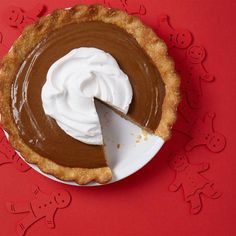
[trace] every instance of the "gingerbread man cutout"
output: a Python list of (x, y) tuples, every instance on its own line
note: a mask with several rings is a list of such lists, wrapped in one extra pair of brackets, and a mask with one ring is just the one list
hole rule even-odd
[(197, 119), (198, 115), (198, 110), (191, 109), (188, 104), (184, 96), (181, 102), (178, 107), (178, 115), (177, 120), (174, 125), (173, 128), (174, 130), (184, 134), (185, 135), (189, 136), (190, 131), (192, 128)]
[(48, 228), (54, 228), (55, 224), (54, 220), (55, 214), (58, 209), (66, 208), (70, 204), (71, 200), (71, 196), (68, 191), (62, 190), (54, 192), (49, 195), (42, 192), (41, 191), (38, 186), (32, 188), (35, 199), (27, 203), (19, 203), (7, 202), (6, 205), (8, 211), (15, 214), (20, 213), (28, 213), (26, 217), (21, 220), (17, 225), (17, 232), (20, 236), (24, 235), (26, 231), (29, 227), (40, 219), (45, 218), (45, 223)]
[(120, 1), (122, 5), (124, 10), (131, 15), (140, 15), (138, 16), (146, 15), (146, 7), (143, 5), (136, 2), (134, 2), (131, 4), (128, 3), (128, 0), (120, 0)]
[(182, 91), (184, 91), (186, 95), (186, 98), (190, 107), (194, 109), (199, 108), (201, 103), (200, 104), (202, 94), (201, 85), (202, 81), (206, 82), (210, 82), (214, 81), (214, 76), (207, 72), (204, 66), (203, 67), (203, 62), (206, 56), (206, 52), (205, 48), (199, 45), (193, 45), (188, 48), (186, 52), (186, 56), (185, 60), (180, 63), (176, 63), (176, 68), (177, 70), (180, 74), (182, 78), (182, 82), (181, 87)]
[(215, 113), (208, 112), (205, 116), (203, 120), (202, 119), (198, 119), (190, 131), (191, 140), (189, 141), (185, 147), (185, 151), (189, 151), (198, 146), (202, 146), (202, 145), (206, 146), (209, 150), (215, 153), (221, 152), (225, 147), (226, 145), (226, 138), (221, 134), (215, 131), (213, 126), (213, 122), (215, 117)]
[(161, 15), (158, 17), (157, 28), (158, 34), (167, 44), (170, 48), (172, 48), (185, 49), (191, 45), (193, 39), (192, 35), (189, 30), (183, 29), (175, 29), (170, 25), (169, 18), (167, 15)]
[(0, 141), (0, 165), (8, 163), (12, 163), (15, 167), (15, 168), (21, 172), (25, 172), (29, 170), (31, 167), (25, 163), (22, 159), (22, 158), (19, 157), (14, 150), (10, 145), (6, 137), (4, 136), (3, 136)]
[(112, 6), (113, 8), (116, 7), (122, 9), (131, 15), (140, 15), (138, 16), (146, 15), (146, 7), (143, 5), (136, 2), (134, 2), (131, 4), (129, 4), (128, 0), (123, 0), (115, 1), (115, 2), (112, 0), (104, 0), (104, 4), (111, 8)]
[(184, 200), (190, 204), (190, 214), (196, 214), (200, 212), (202, 208), (202, 200), (201, 195), (205, 195), (207, 197), (212, 199), (216, 199), (220, 197), (221, 193), (215, 189), (215, 184), (211, 181), (204, 177), (201, 173), (209, 169), (209, 164), (205, 163), (197, 164), (190, 164), (187, 157), (185, 152), (178, 154), (173, 157), (169, 160), (169, 167), (175, 171), (175, 178), (169, 187), (169, 191), (176, 192), (182, 187), (184, 194)]
[(8, 9), (5, 14), (6, 23), (10, 26), (18, 29), (21, 30), (26, 26), (33, 23), (34, 22), (41, 16), (42, 16), (45, 10), (45, 6), (43, 4), (39, 4), (29, 11), (25, 12), (25, 11), (18, 7), (15, 7), (13, 6)]
[(207, 72), (207, 71), (203, 65), (203, 62), (206, 57), (206, 52), (205, 48), (199, 45), (194, 45), (190, 46), (193, 40), (192, 34), (186, 29), (174, 29), (170, 24), (169, 19), (167, 15), (160, 15), (158, 18), (157, 31), (158, 35), (163, 38), (169, 47), (169, 53), (174, 57), (175, 61), (176, 69), (180, 74), (182, 78), (181, 85), (182, 91), (185, 93), (189, 106), (194, 109), (200, 108), (201, 104), (201, 98), (202, 94), (201, 85), (201, 81), (208, 82), (214, 81), (214, 76)]
[(189, 73), (196, 74), (197, 77), (202, 80), (206, 82), (211, 82), (214, 80), (214, 76), (206, 71), (205, 66), (204, 68), (203, 63), (206, 57), (206, 52), (205, 48), (199, 45), (193, 45), (189, 47), (186, 53), (186, 59), (189, 64)]

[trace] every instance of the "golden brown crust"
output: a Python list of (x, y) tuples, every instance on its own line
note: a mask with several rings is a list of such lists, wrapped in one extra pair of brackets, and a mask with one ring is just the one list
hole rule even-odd
[(101, 21), (114, 24), (125, 30), (132, 35), (151, 58), (158, 69), (165, 85), (166, 94), (163, 103), (161, 120), (155, 134), (161, 137), (165, 140), (170, 137), (170, 130), (176, 118), (176, 112), (178, 104), (180, 100), (179, 89), (180, 80), (175, 71), (173, 61), (168, 57), (167, 48), (164, 42), (156, 36), (152, 29), (146, 26), (137, 18), (119, 10), (106, 8), (100, 5), (93, 5), (89, 6), (83, 5), (79, 5), (69, 9), (57, 10), (47, 16), (40, 18), (40, 20), (34, 24), (26, 27), (20, 38), (16, 40), (12, 48), (2, 61), (0, 65), (0, 107), (1, 121), (5, 129), (9, 134), (11, 145), (20, 152), (27, 162), (37, 164), (41, 170), (46, 173), (51, 174), (62, 180), (74, 181), (80, 184), (85, 184), (93, 180), (99, 183), (106, 183), (111, 179), (112, 175), (109, 167), (92, 169), (63, 167), (43, 157), (36, 153), (27, 146), (23, 142), (19, 136), (17, 128), (12, 117), (11, 105), (11, 85), (20, 66), (26, 57), (39, 42), (48, 34), (61, 27), (71, 23), (87, 21)]

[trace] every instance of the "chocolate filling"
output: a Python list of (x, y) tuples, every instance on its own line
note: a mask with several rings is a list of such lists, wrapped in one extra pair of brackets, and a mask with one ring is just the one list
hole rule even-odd
[(95, 47), (103, 50), (111, 54), (118, 62), (121, 68), (129, 77), (133, 90), (133, 99), (127, 117), (139, 125), (153, 132), (156, 130), (160, 121), (162, 109), (161, 109), (165, 92), (164, 85), (157, 69), (150, 58), (131, 35), (122, 29), (114, 25), (101, 22), (84, 22), (78, 24), (74, 23), (63, 27), (46, 36), (44, 40), (39, 44), (35, 48), (22, 64), (14, 82), (12, 86), (12, 96), (13, 116), (16, 124), (19, 130), (19, 134), (23, 141), (34, 151), (60, 165), (71, 167), (94, 168), (107, 166), (104, 156), (104, 151), (102, 146), (85, 144), (69, 136), (58, 126), (54, 120), (45, 114), (42, 106), (41, 95), (41, 89), (45, 82), (47, 73), (51, 65), (57, 60), (75, 48), (84, 47)]

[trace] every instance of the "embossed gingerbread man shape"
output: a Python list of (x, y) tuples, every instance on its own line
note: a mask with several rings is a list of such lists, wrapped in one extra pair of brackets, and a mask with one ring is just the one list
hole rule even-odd
[(169, 18), (167, 15), (161, 15), (158, 17), (157, 28), (158, 34), (167, 44), (170, 47), (181, 49), (185, 49), (191, 45), (192, 41), (193, 38), (191, 32), (185, 29), (175, 29), (170, 25)]
[(5, 14), (6, 23), (10, 26), (13, 27), (17, 28), (21, 30), (27, 25), (32, 23), (40, 17), (43, 13), (45, 9), (45, 7), (43, 4), (39, 4), (29, 11), (25, 12), (25, 11), (18, 7), (13, 6), (8, 9)]
[(4, 135), (0, 140), (0, 165), (8, 163), (12, 163), (16, 168), (18, 170), (21, 172), (25, 172), (29, 170), (31, 167), (24, 162), (16, 153), (12, 147), (10, 145), (6, 137)]
[(146, 7), (142, 4), (137, 3), (139, 2), (133, 2), (131, 5), (128, 0), (121, 0), (117, 1), (109, 0), (104, 0), (104, 4), (110, 7), (116, 7), (122, 9), (131, 15), (138, 15), (143, 16), (141, 15), (146, 15)]
[[(213, 75), (208, 73), (202, 64), (206, 57), (206, 52), (205, 48), (199, 45), (191, 45), (193, 46), (189, 47), (186, 53), (187, 62), (189, 63), (190, 74), (191, 73), (196, 74), (198, 78), (206, 82), (210, 82), (214, 80), (214, 76)], [(192, 67), (194, 68), (191, 68)], [(193, 73), (194, 72), (196, 73)]]
[(55, 227), (54, 217), (57, 210), (67, 207), (70, 203), (71, 199), (69, 192), (62, 190), (54, 192), (49, 195), (41, 192), (38, 186), (33, 187), (33, 192), (35, 197), (36, 198), (28, 203), (20, 203), (6, 202), (6, 206), (9, 212), (14, 213), (28, 213), (26, 217), (21, 220), (17, 225), (17, 233), (20, 235), (24, 235), (26, 231), (29, 227), (40, 219), (45, 218), (45, 223), (50, 229)]
[(201, 81), (207, 82), (211, 82), (214, 81), (214, 76), (207, 72), (204, 66), (203, 67), (203, 62), (206, 56), (206, 52), (205, 48), (199, 45), (193, 45), (188, 48), (186, 52), (186, 56), (185, 60), (181, 63), (176, 63), (176, 67), (179, 73), (181, 74), (182, 78), (182, 83), (181, 87), (182, 89), (186, 94), (187, 100), (190, 107), (195, 109), (200, 107), (200, 99), (202, 95), (201, 85)]
[(173, 182), (169, 185), (169, 191), (175, 192), (181, 188), (182, 186), (184, 194), (184, 200), (190, 204), (190, 213), (195, 214), (199, 213), (202, 208), (202, 201), (201, 196), (202, 194), (209, 198), (214, 199), (221, 197), (221, 193), (216, 190), (213, 182), (204, 177), (201, 173), (209, 169), (209, 164), (205, 163), (197, 164), (190, 164), (186, 155), (184, 152), (182, 152), (169, 159), (169, 165), (171, 169), (175, 171), (175, 178)]
[(143, 16), (141, 15), (146, 15), (146, 7), (142, 4), (140, 4), (136, 1), (131, 4), (129, 4), (128, 0), (120, 0), (120, 1), (122, 5), (124, 10), (128, 13), (132, 15), (138, 15)]
[(205, 116), (203, 120), (202, 119), (198, 119), (190, 131), (191, 140), (189, 141), (185, 147), (186, 151), (189, 151), (198, 146), (200, 146), (205, 145), (210, 151), (215, 152), (215, 153), (220, 152), (225, 148), (226, 144), (226, 138), (221, 134), (215, 131), (213, 126), (213, 122), (215, 117), (215, 113), (208, 112)]

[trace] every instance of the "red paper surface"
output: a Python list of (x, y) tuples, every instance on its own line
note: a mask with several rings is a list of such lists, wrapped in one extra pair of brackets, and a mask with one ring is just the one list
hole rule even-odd
[[(164, 236), (181, 235), (201, 235), (232, 236), (236, 235), (235, 221), (236, 217), (236, 161), (235, 157), (236, 147), (236, 128), (235, 124), (236, 116), (235, 106), (236, 94), (236, 75), (235, 71), (236, 39), (235, 15), (236, 7), (235, 1), (208, 0), (204, 1), (183, 0), (179, 1), (161, 0), (138, 1), (132, 0), (123, 1), (115, 0), (106, 0), (106, 4), (125, 9), (131, 13), (140, 13), (142, 20), (157, 31), (158, 16), (165, 14), (169, 15), (171, 27), (176, 28), (188, 29), (193, 35), (194, 44), (203, 45), (207, 53), (204, 66), (215, 78), (215, 82), (201, 82), (201, 109), (182, 111), (190, 117), (201, 119), (206, 112), (211, 112), (215, 114), (213, 126), (216, 131), (224, 136), (227, 144), (218, 152), (213, 152), (205, 145), (195, 147), (186, 154), (191, 166), (197, 166), (198, 173), (191, 171), (187, 173), (191, 180), (193, 173), (198, 176), (195, 182), (200, 183), (199, 175), (203, 176), (207, 182), (213, 183), (215, 187), (222, 195), (214, 199), (201, 195), (202, 208), (200, 212), (194, 215), (190, 213), (190, 204), (185, 201), (182, 187), (174, 193), (170, 186), (178, 173), (167, 164), (173, 156), (185, 150), (184, 148), (191, 138), (185, 135), (186, 130), (185, 123), (177, 123), (172, 139), (166, 143), (158, 155), (145, 167), (133, 175), (117, 183), (100, 187), (72, 187), (54, 182), (40, 175), (31, 169), (21, 173), (19, 166), (10, 163), (0, 165), (0, 215), (1, 235), (17, 235), (17, 224), (27, 217), (29, 213), (13, 214), (8, 211), (6, 206), (7, 202), (26, 204), (35, 199), (36, 190), (32, 191), (32, 186), (37, 186), (50, 197), (52, 192), (66, 190), (71, 194), (71, 205), (57, 211), (54, 218), (55, 229), (48, 228), (45, 219), (41, 219), (29, 228), (25, 235), (56, 235), (84, 235), (112, 235), (116, 236), (125, 235), (159, 235)], [(0, 31), (3, 36), (0, 46), (2, 54), (8, 49), (21, 31), (11, 27), (6, 22), (6, 9), (11, 6), (16, 6), (28, 11), (39, 3), (46, 5), (49, 12), (56, 8), (67, 7), (81, 3), (95, 3), (95, 1), (48, 1), (26, 0), (10, 1), (2, 0), (0, 11)], [(184, 176), (185, 189), (190, 189), (189, 180)], [(6, 151), (6, 147), (0, 145), (0, 153)], [(47, 196), (43, 203), (49, 200)], [(1, 156), (5, 160), (7, 156)], [(193, 110), (194, 116), (190, 115)]]

